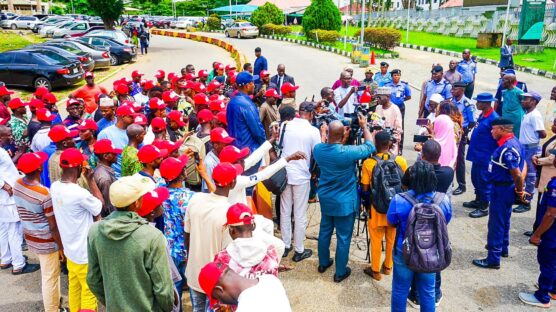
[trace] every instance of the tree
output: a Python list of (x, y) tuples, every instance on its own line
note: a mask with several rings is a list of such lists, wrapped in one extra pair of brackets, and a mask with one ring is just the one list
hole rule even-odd
[(252, 14), (250, 22), (260, 28), (264, 25), (267, 24), (283, 25), (284, 21), (284, 15), (282, 11), (275, 5), (267, 1), (263, 6), (258, 7)]
[(122, 0), (90, 0), (89, 3), (93, 12), (102, 18), (104, 24), (106, 29), (112, 29), (118, 19), (124, 11), (124, 5)]
[(339, 31), (342, 25), (340, 11), (332, 1), (333, 0), (312, 0), (311, 4), (305, 11), (303, 18), (303, 27), (305, 34), (314, 29), (330, 30), (334, 30)]

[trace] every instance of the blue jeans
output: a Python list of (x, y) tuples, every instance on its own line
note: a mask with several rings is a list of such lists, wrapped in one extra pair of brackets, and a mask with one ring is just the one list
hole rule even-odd
[(209, 302), (210, 304), (208, 297), (204, 293), (196, 291), (190, 288), (190, 297), (192, 305), (192, 311), (195, 312), (205, 312), (210, 311), (209, 306)]
[(355, 219), (355, 214), (353, 213), (347, 216), (343, 216), (339, 217), (335, 216), (322, 215), (318, 240), (318, 245), (319, 265), (324, 266), (329, 265), (330, 253), (330, 245), (331, 239), (334, 229), (336, 229), (337, 246), (336, 247), (335, 260), (336, 276), (342, 276), (346, 274), (346, 270), (349, 257), (349, 252), (352, 235)]
[(536, 172), (536, 166), (532, 162), (532, 157), (540, 152), (540, 147), (538, 145), (529, 147), (524, 146), (525, 157), (525, 161), (527, 165), (527, 174), (525, 180), (525, 191), (531, 195), (526, 197), (531, 200), (535, 192)]
[(181, 312), (182, 310), (182, 288), (186, 281), (185, 273), (185, 269), (186, 265), (184, 260), (177, 260), (176, 258), (172, 257), (172, 259), (178, 271), (181, 278), (181, 280), (176, 282), (175, 281), (175, 286), (178, 293), (180, 304), (179, 303), (180, 309)]
[[(442, 296), (441, 285), (441, 272), (437, 272), (436, 274), (435, 272), (435, 302), (438, 302)], [(418, 303), (420, 303), (420, 299), (419, 294), (417, 290), (416, 280), (415, 276), (414, 276), (409, 294), (409, 299), (413, 299)]]
[(513, 184), (507, 186), (493, 186), (491, 200), (489, 209), (488, 230), (487, 236), (488, 254), (487, 260), (490, 265), (500, 265), (500, 258), (503, 251), (507, 252), (509, 245), (509, 237), (510, 221), (512, 210), (512, 206), (515, 200), (515, 185)]
[(406, 312), (406, 303), (411, 285), (414, 278), (415, 278), (417, 290), (419, 294), (420, 302), (420, 312), (435, 312), (435, 279), (436, 273), (417, 273), (410, 270), (406, 265), (404, 261), (401, 249), (398, 246), (394, 252), (394, 266), (391, 301), (391, 312)]

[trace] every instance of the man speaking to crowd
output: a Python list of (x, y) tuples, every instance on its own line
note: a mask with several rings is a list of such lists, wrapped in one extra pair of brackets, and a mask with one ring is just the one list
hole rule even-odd
[(333, 280), (338, 283), (347, 278), (351, 273), (351, 269), (347, 267), (351, 238), (356, 214), (359, 209), (357, 201), (357, 188), (356, 167), (357, 161), (368, 158), (375, 150), (370, 130), (368, 129), (366, 116), (358, 114), (358, 124), (363, 130), (364, 144), (356, 146), (344, 145), (349, 133), (340, 121), (334, 121), (330, 123), (327, 143), (321, 143), (316, 145), (313, 152), (314, 158), (321, 170), (320, 180), (318, 188), (318, 195), (320, 200), (321, 214), (321, 221), (318, 242), (319, 265), (318, 269), (319, 273), (323, 273), (334, 263), (330, 256), (330, 245), (331, 237), (335, 228), (337, 237), (336, 257), (336, 272)]

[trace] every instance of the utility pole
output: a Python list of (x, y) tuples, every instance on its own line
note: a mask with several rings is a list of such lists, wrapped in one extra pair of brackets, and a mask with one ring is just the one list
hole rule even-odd
[(503, 32), (502, 45), (504, 45), (506, 41), (506, 36), (508, 20), (509, 19), (510, 5), (511, 0), (508, 0), (507, 4), (506, 13), (505, 19)]
[(362, 46), (364, 42), (364, 32), (365, 24), (364, 26), (365, 18), (365, 0), (360, 1), (362, 2), (361, 20), (361, 29), (360, 40)]
[(407, 0), (407, 21), (406, 28), (407, 26), (406, 33), (406, 43), (409, 44), (409, 35), (410, 17), (410, 1), (412, 0)]

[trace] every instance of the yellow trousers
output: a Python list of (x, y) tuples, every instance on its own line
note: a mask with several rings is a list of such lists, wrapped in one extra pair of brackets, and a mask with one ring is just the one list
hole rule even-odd
[(68, 280), (69, 284), (68, 288), (69, 306), (71, 312), (75, 312), (96, 311), (97, 307), (97, 303), (96, 298), (89, 288), (86, 280), (88, 265), (86, 264), (77, 264), (68, 259), (67, 258)]
[(382, 242), (385, 237), (386, 243), (385, 254), (384, 267), (391, 269), (393, 266), (393, 254), (392, 254), (395, 241), (396, 231), (396, 227), (384, 226), (372, 226), (369, 221), (368, 226), (368, 230), (370, 239), (371, 257), (371, 265), (372, 271), (376, 272), (380, 272), (381, 259), (382, 253)]

